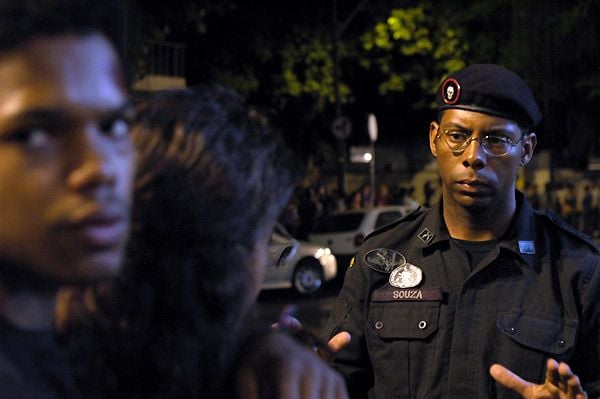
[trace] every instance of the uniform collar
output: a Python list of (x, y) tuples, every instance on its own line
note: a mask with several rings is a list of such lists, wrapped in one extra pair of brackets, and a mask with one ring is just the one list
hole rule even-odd
[(523, 194), (519, 191), (515, 191), (516, 201), (517, 207), (515, 215), (506, 233), (500, 239), (499, 247), (507, 250), (513, 253), (530, 266), (534, 267), (534, 262), (536, 258), (536, 254), (539, 249), (536, 246), (536, 231), (534, 214), (534, 210), (525, 199)]
[[(534, 266), (535, 256), (537, 249), (535, 246), (535, 218), (532, 217), (535, 211), (526, 201), (523, 194), (517, 190), (515, 191), (516, 201), (516, 210), (515, 215), (507, 231), (499, 241), (499, 248), (506, 249), (521, 259), (530, 266)], [(427, 213), (420, 228), (417, 231), (417, 236), (416, 245), (423, 249), (436, 246), (449, 241), (450, 237), (442, 215), (442, 200), (440, 199)]]
[(417, 232), (417, 236), (416, 245), (422, 248), (425, 248), (435, 246), (443, 242), (449, 241), (450, 237), (442, 215), (443, 215), (442, 208), (442, 200), (440, 199), (426, 214), (420, 227)]

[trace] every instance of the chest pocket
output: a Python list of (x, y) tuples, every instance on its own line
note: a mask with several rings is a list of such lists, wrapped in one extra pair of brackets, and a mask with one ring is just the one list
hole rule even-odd
[[(398, 399), (429, 396), (425, 391), (411, 392), (416, 387), (428, 388), (432, 383), (430, 366), (435, 360), (438, 330), (438, 320), (440, 316), (441, 298), (435, 300), (427, 300), (427, 289), (405, 290), (393, 290), (386, 289), (373, 291), (368, 310), (366, 340), (373, 368), (375, 398)], [(441, 289), (435, 291), (441, 297)]]
[(578, 323), (575, 321), (560, 319), (545, 319), (522, 315), (521, 313), (515, 313), (507, 312), (498, 314), (497, 325), (498, 329), (504, 334), (508, 336), (514, 341), (524, 346), (550, 354), (562, 355), (574, 348), (576, 338)]
[(395, 339), (424, 339), (437, 331), (440, 306), (440, 302), (408, 302), (399, 301), (395, 302), (371, 302), (370, 307), (368, 321), (370, 329), (380, 338)]

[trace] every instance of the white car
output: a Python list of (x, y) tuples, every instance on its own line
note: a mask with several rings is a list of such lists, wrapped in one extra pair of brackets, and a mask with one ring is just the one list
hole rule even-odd
[(326, 282), (335, 278), (337, 274), (337, 259), (331, 252), (329, 248), (312, 244), (304, 241), (300, 241), (294, 238), (286, 231), (284, 227), (277, 223), (272, 234), (270, 244), (270, 255), (271, 261), (267, 268), (265, 279), (261, 289), (293, 288), (299, 293), (305, 295), (313, 294), (320, 290)]
[(309, 241), (315, 244), (329, 247), (334, 255), (345, 259), (354, 256), (366, 236), (373, 231), (392, 223), (409, 213), (413, 208), (402, 205), (395, 206), (384, 206), (352, 210), (336, 213), (321, 219), (315, 228), (308, 236)]

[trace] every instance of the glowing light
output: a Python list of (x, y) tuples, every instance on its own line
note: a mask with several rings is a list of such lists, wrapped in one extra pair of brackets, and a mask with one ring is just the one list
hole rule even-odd
[(315, 253), (315, 258), (319, 259), (320, 258), (323, 256), (332, 254), (331, 253), (331, 250), (328, 248), (319, 248)]

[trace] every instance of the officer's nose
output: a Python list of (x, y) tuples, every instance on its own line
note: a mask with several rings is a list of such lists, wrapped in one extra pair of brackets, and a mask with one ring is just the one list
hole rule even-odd
[(470, 167), (476, 169), (480, 169), (485, 166), (486, 154), (484, 150), (483, 146), (480, 140), (476, 137), (471, 137), (469, 143), (465, 149), (463, 153), (463, 165), (466, 167)]

